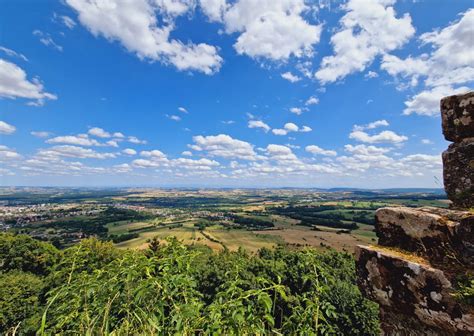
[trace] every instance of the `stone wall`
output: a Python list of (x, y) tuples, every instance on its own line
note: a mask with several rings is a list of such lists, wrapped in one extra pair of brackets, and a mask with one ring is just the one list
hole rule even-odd
[(359, 287), (366, 296), (379, 303), (383, 335), (474, 335), (474, 308), (461, 300), (455, 295), (457, 282), (463, 277), (474, 279), (474, 91), (466, 94), (448, 97), (441, 100), (442, 127), (446, 140), (454, 142), (443, 154), (443, 170), (445, 188), (452, 205), (450, 209), (444, 209), (429, 207), (418, 208), (396, 207), (378, 209), (376, 213), (376, 231), (379, 241), (377, 246), (357, 246), (356, 251), (356, 263)]

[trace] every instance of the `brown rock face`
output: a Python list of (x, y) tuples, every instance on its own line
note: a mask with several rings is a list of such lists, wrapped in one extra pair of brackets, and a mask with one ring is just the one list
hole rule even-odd
[(442, 124), (443, 133), (447, 141), (458, 142), (466, 138), (474, 137), (474, 92), (470, 92), (465, 94), (451, 96), (443, 98), (440, 105), (441, 108)]
[(457, 143), (451, 144), (446, 151), (442, 154), (444, 169), (443, 173), (445, 189), (449, 199), (452, 201), (455, 207), (466, 208), (474, 207), (474, 137), (470, 138), (467, 138)]
[(377, 247), (359, 246), (356, 250), (358, 284), (362, 293), (380, 304), (382, 328), (386, 335), (424, 335), (474, 335), (474, 315), (471, 307), (463, 306), (453, 298), (451, 282), (441, 270), (431, 267), (429, 263), (420, 258), (416, 258), (407, 253), (402, 253), (385, 248)]
[(377, 209), (375, 227), (380, 246), (376, 247), (358, 246), (356, 250), (356, 265), (358, 284), (362, 292), (380, 305), (380, 313), (381, 325), (384, 335), (397, 336), (474, 335), (474, 307), (459, 299), (452, 284), (459, 285), (460, 276), (471, 280), (474, 273), (474, 211), (468, 208), (474, 208), (474, 92), (448, 97), (441, 100), (441, 107), (443, 134), (447, 140), (455, 142), (443, 153), (445, 191), (455, 207), (466, 211), (428, 207), (418, 208), (396, 207)]
[(462, 211), (430, 207), (418, 208), (394, 207), (377, 209), (376, 216), (376, 229), (380, 246), (393, 247), (417, 254), (451, 274), (464, 270), (466, 266), (474, 267), (474, 226), (474, 212)]

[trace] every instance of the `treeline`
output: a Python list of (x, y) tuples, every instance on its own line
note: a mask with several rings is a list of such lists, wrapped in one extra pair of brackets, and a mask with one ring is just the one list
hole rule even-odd
[(356, 210), (352, 207), (350, 211), (337, 211), (339, 210), (344, 210), (336, 206), (323, 205), (318, 207), (302, 206), (276, 207), (269, 210), (272, 213), (289, 217), (301, 221), (300, 225), (311, 226), (318, 225), (349, 230), (354, 230), (360, 228), (356, 223), (361, 223), (371, 225), (375, 224), (374, 214), (373, 211), (367, 210)]
[(232, 219), (235, 224), (238, 224), (246, 227), (252, 229), (267, 228), (274, 227), (274, 223), (270, 221), (264, 220), (259, 218), (251, 217), (247, 217), (241, 216), (234, 214), (229, 214), (228, 216)]
[(109, 242), (102, 242), (96, 239), (87, 239), (70, 248), (58, 250), (48, 243), (40, 242), (24, 235), (0, 234), (0, 334), (37, 335), (172, 335), (360, 335), (379, 335), (378, 307), (363, 297), (355, 283), (354, 261), (350, 255), (336, 252), (318, 252), (314, 250), (291, 251), (284, 248), (273, 250), (263, 249), (255, 256), (244, 251), (215, 253), (203, 246), (187, 247), (172, 239), (161, 245), (155, 238), (146, 251), (118, 250)]

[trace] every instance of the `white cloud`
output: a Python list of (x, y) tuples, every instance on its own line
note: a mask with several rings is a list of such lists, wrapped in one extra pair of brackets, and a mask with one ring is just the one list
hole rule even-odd
[(299, 131), (299, 127), (296, 124), (292, 123), (287, 123), (284, 125), (284, 129), (288, 131), (289, 132), (297, 132)]
[(460, 19), (441, 29), (420, 35), (420, 40), (423, 45), (430, 44), (434, 49), (428, 54), (424, 53), (418, 56), (410, 56), (404, 59), (391, 55), (385, 55), (381, 67), (394, 77), (405, 79), (408, 83), (398, 86), (402, 89), (411, 86), (418, 86), (420, 78), (424, 78), (424, 89), (405, 102), (407, 107), (404, 111), (404, 115), (415, 114), (430, 116), (435, 116), (439, 114), (439, 100), (444, 96), (458, 93), (469, 90), (466, 86), (458, 87), (463, 84), (472, 83), (474, 76), (474, 51), (472, 45), (472, 36), (474, 36), (474, 9), (470, 9), (460, 15)]
[(304, 126), (300, 128), (299, 126), (293, 123), (287, 123), (280, 129), (273, 129), (272, 132), (273, 134), (278, 135), (282, 135), (282, 136), (286, 135), (291, 132), (309, 132), (313, 130), (308, 126)]
[(183, 151), (181, 154), (184, 156), (192, 156), (193, 155), (191, 151)]
[(317, 97), (311, 96), (305, 103), (305, 105), (314, 105), (319, 103), (319, 99)]
[(0, 145), (0, 160), (13, 160), (20, 159), (21, 157), (21, 155), (6, 146), (2, 145)]
[(422, 139), (421, 142), (423, 144), (430, 145), (434, 143), (430, 140), (428, 139)]
[(132, 156), (137, 154), (137, 151), (133, 149), (129, 148), (127, 148), (123, 150), (122, 153), (124, 153), (124, 154)]
[(66, 144), (82, 146), (100, 146), (100, 143), (94, 139), (90, 139), (86, 137), (76, 136), (58, 136), (47, 140), (46, 143), (55, 144), (60, 144), (58, 143)]
[(27, 80), (25, 71), (13, 63), (0, 59), (0, 97), (9, 98), (11, 99), (20, 98), (28, 99), (33, 101), (28, 104), (33, 105), (42, 105), (45, 100), (55, 100), (58, 98), (53, 94), (45, 92), (43, 86), (39, 80), (35, 78), (30, 81)]
[(374, 129), (379, 127), (388, 126), (389, 126), (389, 123), (385, 120), (379, 120), (375, 121), (365, 125), (354, 125), (353, 130), (356, 131), (361, 131), (369, 129)]
[(89, 128), (88, 134), (101, 138), (110, 138), (111, 136), (111, 134), (103, 129), (98, 127), (94, 127), (90, 129)]
[(354, 145), (347, 144), (344, 147), (346, 151), (355, 155), (372, 156), (370, 155), (375, 156), (387, 153), (392, 149), (389, 148), (383, 148), (370, 145), (364, 145), (362, 144), (354, 146)]
[(16, 131), (16, 127), (7, 123), (3, 121), (0, 121), (0, 134), (3, 134), (8, 135), (12, 134)]
[(258, 120), (250, 120), (248, 123), (248, 128), (260, 128), (267, 132), (271, 129), (269, 125), (268, 125), (262, 121)]
[(42, 131), (34, 131), (30, 132), (30, 134), (36, 137), (41, 138), (46, 138), (50, 136), (51, 134), (50, 132)]
[(284, 146), (282, 145), (270, 144), (266, 147), (266, 151), (270, 158), (274, 160), (285, 161), (295, 161), (298, 159), (297, 158), (289, 147)]
[(225, 134), (221, 134), (214, 136), (193, 136), (194, 145), (190, 145), (190, 148), (197, 151), (206, 151), (211, 156), (227, 158), (231, 159), (256, 160), (257, 156), (251, 144), (247, 142), (235, 139)]
[(146, 157), (164, 159), (166, 158), (166, 156), (162, 151), (158, 150), (153, 150), (149, 151), (141, 151), (140, 154), (141, 156)]
[(81, 147), (77, 146), (67, 145), (60, 145), (58, 146), (54, 146), (48, 149), (43, 149), (38, 152), (38, 155), (45, 157), (60, 157), (58, 156), (70, 157), (86, 159), (88, 158), (101, 159), (114, 158), (117, 156), (112, 153), (100, 153), (91, 149)]
[(367, 71), (369, 72), (365, 74), (364, 77), (367, 78), (377, 78), (379, 76), (377, 72), (371, 71)]
[(185, 158), (180, 158), (176, 159), (171, 162), (172, 166), (182, 169), (199, 170), (209, 170), (213, 168), (211, 167), (215, 167), (220, 165), (217, 161), (204, 158), (203, 158), (196, 160)]
[[(102, 1), (66, 0), (67, 4), (78, 12), (81, 24), (88, 28), (95, 37), (101, 35), (112, 41), (118, 41), (129, 51), (136, 54), (141, 59), (147, 59), (173, 65), (180, 70), (200, 71), (209, 75), (219, 71), (223, 59), (218, 55), (216, 47), (203, 43), (198, 44), (190, 43), (185, 44), (178, 40), (169, 37), (175, 28), (175, 17), (182, 15), (192, 8), (191, 3), (183, 1), (172, 1), (130, 0), (120, 1), (116, 0)], [(158, 13), (162, 14), (160, 19), (156, 18)]]
[(186, 113), (187, 115), (188, 112), (186, 108), (182, 107), (178, 107), (178, 110), (183, 113)]
[(118, 142), (114, 140), (110, 140), (106, 142), (105, 145), (117, 148), (118, 146), (119, 148)]
[(460, 87), (455, 89), (450, 86), (439, 86), (434, 88), (423, 91), (414, 96), (409, 100), (405, 102), (406, 107), (403, 112), (404, 115), (408, 115), (415, 114), (427, 116), (436, 116), (440, 114), (440, 108), (439, 106), (441, 98), (446, 96), (458, 94), (467, 92), (470, 89), (467, 87)]
[(135, 144), (145, 144), (148, 142), (145, 140), (141, 140), (134, 136), (130, 136), (127, 138), (128, 142)]
[(0, 47), (0, 51), (4, 52), (7, 56), (13, 57), (17, 57), (21, 59), (26, 62), (28, 61), (27, 57), (22, 54), (15, 51), (11, 49), (1, 46)]
[(170, 120), (176, 121), (178, 121), (176, 122), (181, 121), (181, 117), (177, 115), (166, 115)]
[(337, 154), (337, 152), (333, 150), (326, 150), (316, 145), (308, 145), (310, 146), (306, 146), (305, 149), (306, 151), (312, 154), (317, 154), (325, 156), (336, 156)]
[(301, 108), (296, 107), (292, 107), (291, 109), (290, 107), (290, 112), (296, 114), (296, 115), (300, 115), (304, 112), (303, 111)]
[(76, 22), (71, 18), (68, 16), (63, 15), (63, 16), (60, 17), (64, 25), (70, 29), (72, 29), (76, 26)]
[(363, 131), (353, 131), (349, 136), (349, 138), (354, 139), (361, 142), (368, 143), (401, 143), (409, 139), (405, 136), (399, 135), (392, 131), (383, 131), (379, 133), (374, 135), (370, 135)]
[(284, 129), (273, 129), (272, 132), (273, 134), (278, 135), (287, 135), (288, 133), (288, 131)]
[(239, 54), (245, 54), (253, 58), (264, 58), (281, 61), (286, 60), (291, 56), (300, 57), (312, 55), (314, 45), (319, 42), (322, 25), (314, 25), (307, 22), (302, 16), (309, 8), (303, 0), (239, 0), (231, 4), (220, 1), (201, 0), (201, 7), (211, 20), (221, 22), (225, 25), (225, 29), (228, 34), (240, 33), (234, 47)]
[(34, 30), (32, 34), (38, 37), (40, 42), (44, 45), (52, 48), (57, 50), (61, 52), (63, 51), (63, 47), (57, 44), (50, 35), (50, 34), (42, 32), (43, 31), (38, 30)]
[(334, 55), (324, 57), (320, 68), (314, 76), (323, 84), (336, 81), (356, 71), (363, 71), (377, 56), (399, 48), (416, 32), (411, 23), (411, 17), (407, 13), (398, 19), (393, 6), (396, 0), (350, 0), (343, 6), (347, 13), (340, 19), (341, 29), (330, 38), (334, 51)]
[(281, 77), (293, 83), (297, 82), (301, 80), (301, 78), (296, 75), (295, 75), (290, 72), (286, 72), (281, 74)]
[(199, 0), (200, 4), (201, 7), (203, 11), (211, 21), (221, 22), (222, 20), (223, 15), (227, 7), (226, 0)]

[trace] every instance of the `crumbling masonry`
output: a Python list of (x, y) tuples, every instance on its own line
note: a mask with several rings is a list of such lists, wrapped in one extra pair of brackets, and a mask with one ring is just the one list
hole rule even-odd
[(442, 129), (446, 140), (453, 142), (443, 154), (444, 180), (445, 190), (452, 203), (450, 210), (430, 207), (417, 208), (399, 207), (380, 208), (376, 213), (376, 231), (379, 241), (377, 246), (357, 246), (356, 251), (358, 284), (364, 295), (379, 303), (383, 335), (411, 335), (474, 335), (474, 307), (457, 295), (457, 286), (463, 281), (474, 280), (474, 91), (466, 94), (447, 97), (441, 100)]

